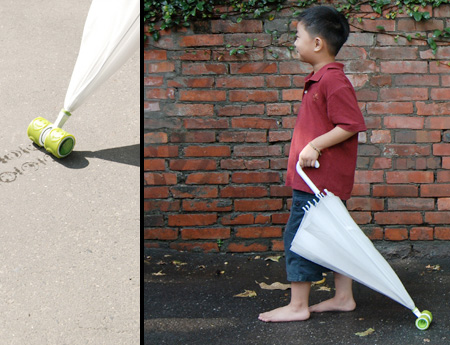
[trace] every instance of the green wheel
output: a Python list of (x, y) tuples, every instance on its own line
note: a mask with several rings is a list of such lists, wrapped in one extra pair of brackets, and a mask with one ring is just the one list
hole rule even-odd
[(72, 152), (75, 145), (75, 140), (74, 136), (68, 133), (60, 128), (53, 128), (49, 133), (45, 139), (44, 146), (46, 150), (58, 158), (64, 158)]
[(428, 311), (424, 311), (418, 319), (416, 319), (416, 323), (415, 321), (416, 327), (420, 330), (425, 330), (429, 328), (432, 318), (431, 313)]
[(41, 135), (45, 128), (51, 125), (51, 123), (47, 120), (41, 117), (37, 117), (30, 123), (27, 130), (27, 134), (30, 139), (36, 144), (42, 148), (43, 144), (40, 140)]
[(429, 311), (428, 310), (424, 310), (423, 312), (422, 310), (422, 314), (424, 314), (428, 315), (428, 316), (430, 319), (430, 323), (432, 322), (433, 318), (432, 313)]

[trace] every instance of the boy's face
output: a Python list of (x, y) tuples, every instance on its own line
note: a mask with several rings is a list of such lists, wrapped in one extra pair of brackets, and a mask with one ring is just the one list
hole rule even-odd
[(303, 24), (300, 21), (297, 25), (297, 37), (294, 44), (296, 49), (299, 55), (299, 59), (304, 62), (311, 63), (311, 59), (314, 54), (315, 45), (315, 41), (314, 37), (311, 37), (309, 33), (305, 29)]

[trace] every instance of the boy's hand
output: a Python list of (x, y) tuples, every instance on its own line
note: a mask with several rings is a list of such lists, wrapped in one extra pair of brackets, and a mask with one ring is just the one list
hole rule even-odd
[(313, 167), (315, 166), (315, 162), (317, 161), (319, 157), (319, 153), (315, 150), (309, 145), (306, 145), (300, 153), (299, 156), (299, 161), (300, 165), (302, 168), (307, 167)]

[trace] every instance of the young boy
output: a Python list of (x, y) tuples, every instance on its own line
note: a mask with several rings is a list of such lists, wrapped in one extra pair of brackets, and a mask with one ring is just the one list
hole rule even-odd
[[(310, 189), (296, 172), (295, 166), (298, 160), (309, 177), (320, 190), (328, 189), (343, 200), (349, 200), (353, 186), (357, 154), (357, 133), (366, 129), (363, 117), (358, 105), (354, 89), (344, 74), (342, 64), (335, 62), (335, 57), (349, 36), (349, 26), (345, 17), (329, 6), (316, 6), (302, 12), (297, 27), (297, 35), (295, 46), (301, 61), (312, 65), (314, 71), (306, 77), (301, 107), (295, 125), (289, 155), (286, 185), (293, 187), (293, 196), (290, 217), (285, 229), (284, 238), (287, 278), (291, 283), (291, 299), (288, 305), (259, 315), (260, 320), (267, 322), (301, 321), (309, 318), (311, 312), (337, 311), (352, 311), (357, 307), (352, 294), (352, 279), (334, 272), (336, 292), (333, 298), (310, 307), (308, 302), (311, 282), (322, 280), (322, 273), (328, 270), (305, 259), (290, 251), (291, 243), (304, 215), (302, 207), (316, 198)], [(316, 160), (320, 160), (320, 169), (313, 168)]]

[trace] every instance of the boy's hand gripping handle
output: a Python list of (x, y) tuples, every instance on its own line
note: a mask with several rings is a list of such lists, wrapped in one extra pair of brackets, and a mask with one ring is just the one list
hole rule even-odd
[[(316, 187), (310, 179), (305, 173), (302, 169), (299, 163), (300, 162), (297, 162), (296, 169), (298, 173), (304, 181), (316, 195), (320, 194), (320, 190)], [(316, 161), (315, 164), (315, 168), (319, 168), (320, 165), (318, 161)]]

